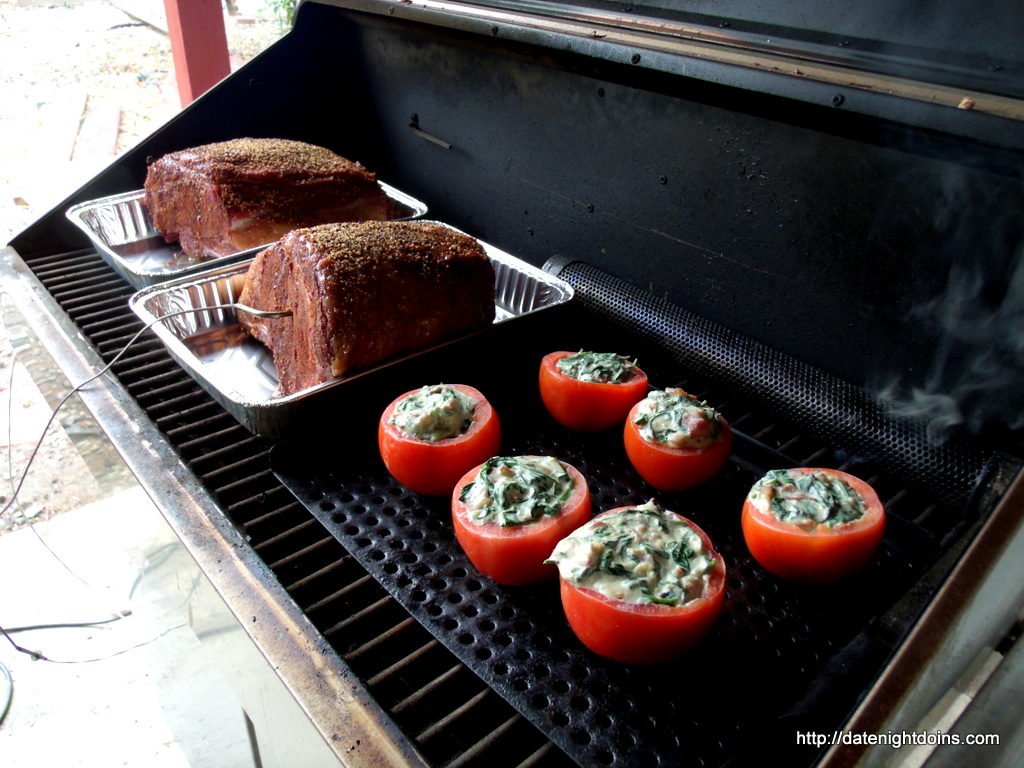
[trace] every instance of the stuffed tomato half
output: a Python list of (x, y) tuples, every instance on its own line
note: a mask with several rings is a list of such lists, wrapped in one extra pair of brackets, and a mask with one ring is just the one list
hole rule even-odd
[(571, 465), (549, 456), (495, 456), (470, 471), (458, 482), (452, 497), (452, 514), (454, 530), (458, 541), (473, 564), (482, 574), (499, 583), (513, 586), (534, 583), (556, 576), (557, 568), (544, 562), (557, 542), (591, 518), (591, 498), (585, 478)]
[(730, 457), (732, 445), (732, 431), (723, 415), (704, 402), (677, 387), (663, 390), (653, 390), (630, 410), (624, 429), (624, 441), (626, 453), (631, 463), (644, 480), (657, 489), (668, 491), (685, 490), (708, 480), (716, 474)]
[(839, 470), (816, 468), (794, 468), (770, 471), (753, 485), (744, 502), (741, 521), (745, 542), (752, 555), (763, 568), (784, 579), (806, 583), (832, 583), (856, 572), (870, 560), (882, 539), (885, 528), (885, 511), (876, 493), (864, 480)]
[(550, 353), (542, 359), (539, 372), (539, 388), (542, 401), (549, 412), (562, 426), (581, 431), (599, 431), (621, 425), (632, 406), (645, 396), (648, 385), (648, 378), (632, 359), (613, 353), (581, 351), (577, 353), (562, 351)]
[(496, 413), (484, 396), (475, 388), (460, 384), (439, 384), (404, 393), (389, 404), (380, 418), (378, 428), (378, 444), (381, 456), (388, 470), (400, 483), (420, 494), (443, 496), (450, 494), (461, 476), (469, 469), (498, 452), (501, 438), (500, 422)]
[(619, 508), (600, 514), (557, 544), (549, 560), (559, 568), (561, 601), (570, 627), (583, 644), (599, 655), (625, 663), (653, 663), (671, 660), (693, 647), (714, 625), (723, 607), (727, 578), (725, 562), (705, 533), (693, 522), (652, 502), (643, 505)]

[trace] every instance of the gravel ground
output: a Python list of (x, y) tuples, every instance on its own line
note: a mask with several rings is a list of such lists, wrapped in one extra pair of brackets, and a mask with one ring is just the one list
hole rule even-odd
[[(0, 245), (4, 243), (112, 160), (114, 155), (128, 149), (177, 112), (180, 106), (174, 81), (169, 38), (137, 18), (165, 27), (162, 0), (82, 0), (58, 3), (34, 0), (0, 0), (0, 112), (0, 134), (4, 156), (0, 168)], [(243, 63), (277, 39), (285, 30), (265, 0), (238, 0), (238, 16), (225, 15), (229, 48), (234, 68)], [(85, 114), (120, 111), (120, 130), (109, 153), (83, 153), (78, 134)]]
[[(0, 0), (0, 144), (0, 246), (11, 238), (180, 109), (168, 36), (153, 27), (163, 27), (163, 0), (81, 0), (54, 4), (37, 0)], [(21, 507), (0, 518), (0, 534), (103, 498), (133, 483), (131, 476), (78, 399), (67, 403), (43, 444), (20, 497)], [(20, 472), (52, 408), (70, 387), (4, 296), (0, 324), (0, 478), (7, 478), (9, 471)], [(233, 69), (241, 65), (277, 39), (285, 29), (264, 0), (237, 0), (238, 15), (225, 17)], [(101, 140), (85, 137), (86, 117), (103, 114)], [(10, 495), (8, 482), (0, 482), (0, 507)]]

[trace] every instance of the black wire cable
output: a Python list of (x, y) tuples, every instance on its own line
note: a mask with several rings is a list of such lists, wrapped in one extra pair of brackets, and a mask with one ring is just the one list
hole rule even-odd
[(85, 586), (89, 587), (88, 582), (72, 569), (49, 545), (36, 529), (34, 521), (29, 518), (14, 492), (13, 445), (12, 433), (13, 425), (13, 409), (14, 381), (17, 357), (17, 350), (12, 348), (13, 353), (8, 384), (7, 415), (7, 459), (8, 481), (12, 490), (12, 496), (21, 515), (28, 523), (30, 529), (38, 541), (63, 567), (68, 573)]
[(127, 617), (132, 612), (125, 612), (124, 614), (113, 616), (107, 619), (88, 622), (71, 622), (29, 625), (4, 628), (4, 632), (8, 635), (12, 635), (22, 632), (51, 629), (72, 628), (88, 628), (106, 625), (120, 620)]
[(2, 724), (9, 710), (13, 694), (13, 680), (9, 671), (4, 664), (0, 661), (0, 724)]
[[(190, 313), (235, 308), (235, 303), (229, 303), (199, 307), (192, 307), (171, 312), (160, 316), (147, 323), (133, 335), (111, 360), (96, 373), (73, 387), (55, 406), (28, 458), (17, 484), (13, 483), (13, 470), (11, 462), (12, 447), (9, 431), (8, 442), (9, 478), (13, 489), (12, 495), (0, 511), (0, 517), (4, 516), (17, 504), (22, 487), (49, 431), (62, 407), (76, 394), (109, 371), (139, 339), (146, 332), (158, 323), (171, 318)], [(128, 612), (107, 620), (79, 624), (69, 623), (14, 628), (8, 631), (0, 625), (0, 633), (16, 651), (28, 655), (35, 660), (63, 664), (90, 663), (115, 657), (144, 646), (185, 625), (181, 624), (166, 629), (153, 638), (105, 656), (78, 660), (54, 660), (39, 652), (23, 647), (14, 641), (10, 634), (31, 629), (44, 629), (79, 626), (97, 626), (125, 618)], [(5, 707), (0, 707), (0, 721), (9, 706), (13, 684), (6, 668), (0, 663), (0, 677), (8, 683)], [(11, 397), (8, 401), (8, 413), (10, 417)], [(11, 376), (13, 381), (13, 359)], [(7, 426), (10, 430), (10, 418)], [(0, 697), (0, 705), (4, 703)]]
[(25, 467), (13, 492), (12, 496), (0, 511), (0, 517), (5, 516), (15, 504), (23, 484), (48, 432), (61, 408), (76, 394), (86, 386), (99, 378), (109, 371), (142, 335), (158, 323), (171, 318), (185, 314), (214, 310), (235, 308), (235, 303), (230, 303), (198, 307), (192, 307), (175, 311), (159, 316), (146, 324), (134, 334), (106, 365), (95, 374), (75, 386), (58, 402), (46, 423), (38, 440), (30, 454)]
[(73, 664), (92, 663), (111, 659), (153, 643), (171, 632), (188, 625), (185, 623), (181, 623), (165, 629), (152, 638), (103, 656), (93, 658), (68, 660), (52, 659), (40, 652), (29, 649), (17, 644), (5, 629), (0, 625), (0, 633), (11, 645), (16, 651), (30, 656), (33, 660), (59, 664)]

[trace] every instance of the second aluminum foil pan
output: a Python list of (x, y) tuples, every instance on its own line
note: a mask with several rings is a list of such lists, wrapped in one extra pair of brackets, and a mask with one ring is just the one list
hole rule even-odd
[[(401, 356), (291, 395), (280, 395), (271, 352), (259, 342), (247, 335), (237, 320), (235, 309), (213, 308), (234, 303), (241, 292), (251, 258), (192, 276), (152, 286), (137, 292), (129, 301), (134, 312), (146, 323), (179, 310), (195, 310), (156, 322), (152, 329), (187, 372), (247, 429), (261, 436), (275, 438), (287, 435), (300, 419), (316, 409), (317, 401), (349, 383), (452, 343), (448, 340)], [(574, 294), (571, 285), (520, 259), (481, 241), (495, 269), (495, 324), (504, 323), (568, 302)]]
[[(137, 190), (79, 204), (69, 209), (66, 214), (69, 220), (86, 233), (103, 259), (134, 288), (139, 289), (170, 280), (207, 271), (217, 265), (250, 257), (264, 246), (216, 259), (200, 259), (183, 253), (177, 243), (167, 243), (154, 226), (143, 203), (144, 190)], [(396, 220), (419, 219), (427, 213), (427, 207), (424, 203), (385, 183), (379, 182), (392, 204)]]

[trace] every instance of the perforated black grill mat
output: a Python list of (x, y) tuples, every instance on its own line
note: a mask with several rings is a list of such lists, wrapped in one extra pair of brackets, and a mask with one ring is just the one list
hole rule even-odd
[(967, 500), (985, 464), (986, 456), (967, 439), (956, 435), (939, 444), (929, 438), (926, 422), (893, 417), (876, 397), (860, 388), (841, 381), (783, 353), (653, 295), (582, 261), (560, 263), (553, 261), (545, 267), (574, 286), (580, 303), (666, 350), (686, 369), (698, 371), (721, 387), (753, 399), (779, 414), (780, 419), (798, 421), (806, 432), (853, 455), (877, 461), (909, 484), (927, 489), (939, 501), (958, 507)]
[[(604, 660), (582, 647), (562, 615), (556, 582), (525, 588), (502, 588), (479, 574), (463, 554), (452, 533), (448, 500), (419, 497), (389, 477), (375, 449), (376, 417), (392, 397), (423, 382), (454, 379), (426, 367), (417, 383), (382, 382), (378, 391), (353, 404), (352, 415), (328, 442), (293, 441), (274, 446), (270, 462), (279, 479), (419, 622), (581, 766), (712, 766), (747, 763), (752, 753), (759, 760), (765, 749), (794, 749), (796, 728), (838, 728), (885, 660), (864, 631), (914, 584), (940, 550), (936, 542), (955, 526), (950, 518), (930, 516), (934, 506), (865, 466), (844, 467), (874, 483), (891, 509), (886, 542), (868, 568), (842, 585), (820, 590), (783, 583), (761, 570), (747, 554), (738, 522), (742, 500), (753, 481), (768, 467), (802, 464), (805, 455), (784, 455), (738, 431), (733, 460), (707, 485), (681, 493), (660, 493), (645, 485), (626, 460), (618, 431), (595, 435), (574, 434), (552, 421), (539, 402), (533, 374), (509, 378), (504, 371), (535, 371), (538, 355), (524, 344), (514, 353), (502, 346), (504, 368), (468, 380), (486, 394), (502, 417), (504, 454), (552, 454), (577, 466), (588, 480), (597, 511), (652, 498), (697, 522), (714, 540), (729, 568), (726, 610), (712, 633), (683, 659), (653, 667), (627, 666)], [(834, 453), (789, 439), (786, 445), (810, 449), (815, 464), (836, 465)], [(786, 762), (790, 765), (810, 764), (816, 758), (813, 748), (801, 747)]]

